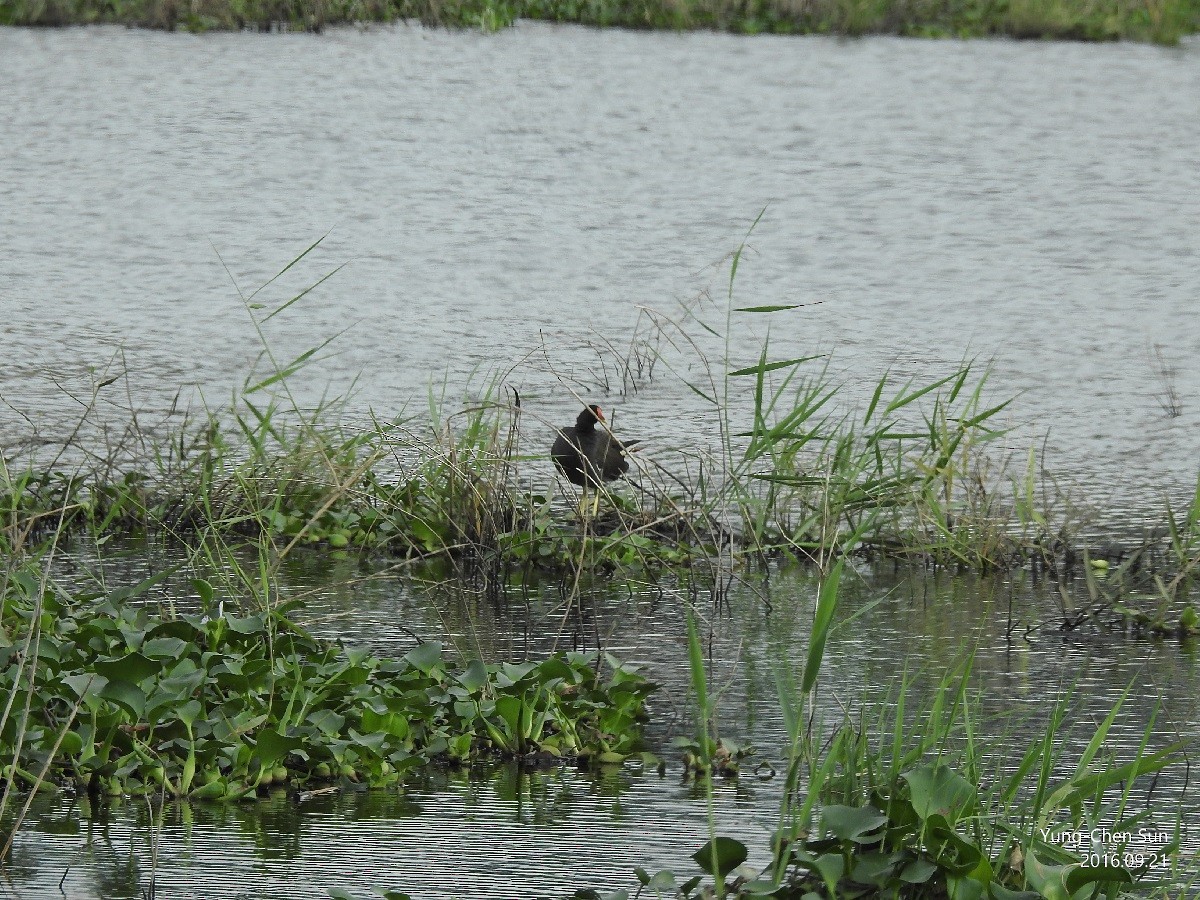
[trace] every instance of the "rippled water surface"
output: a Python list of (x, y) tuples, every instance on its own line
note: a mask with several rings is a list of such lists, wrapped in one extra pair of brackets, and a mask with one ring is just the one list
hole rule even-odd
[[(428, 773), (397, 792), (394, 788), (294, 803), (282, 796), (232, 807), (169, 804), (162, 813), (135, 799), (96, 807), (83, 798), (40, 801), (15, 847), (10, 886), (14, 897), (58, 896), (56, 884), (66, 876), (72, 897), (138, 898), (154, 879), (161, 898), (317, 898), (338, 887), (367, 897), (372, 886), (404, 890), (416, 898), (485, 897), (564, 897), (580, 887), (632, 888), (632, 869), (690, 871), (689, 856), (708, 838), (709, 816), (702, 792), (685, 778), (669, 739), (690, 732), (691, 699), (683, 611), (687, 595), (668, 582), (625, 585), (583, 580), (580, 603), (565, 610), (553, 585), (512, 592), (506, 603), (487, 602), (456, 585), (389, 574), (376, 566), (303, 553), (281, 574), (281, 596), (309, 598), (299, 617), (312, 631), (390, 655), (406, 652), (417, 638), (445, 640), (465, 657), (540, 659), (553, 647), (604, 648), (643, 669), (662, 686), (652, 699), (647, 738), (667, 763), (664, 774), (637, 765), (595, 776), (566, 769), (543, 772)], [(846, 575), (839, 627), (827, 650), (815, 712), (830, 727), (857, 709), (878, 710), (908, 677), (910, 712), (928, 698), (930, 687), (971, 653), (974, 659), (972, 698), (990, 765), (1005, 766), (1037, 738), (1054, 701), (1074, 692), (1074, 712), (1059, 736), (1065, 774), (1117, 698), (1131, 691), (1105, 745), (1123, 761), (1132, 758), (1152, 718), (1154, 746), (1197, 737), (1200, 680), (1195, 641), (1139, 640), (1085, 629), (1071, 636), (1058, 632), (1062, 603), (1083, 604), (1087, 594), (1082, 583), (1056, 584), (859, 569)], [(778, 697), (781, 684), (801, 676), (817, 584), (809, 571), (783, 569), (766, 578), (747, 572), (723, 610), (700, 604), (721, 733), (735, 744), (753, 743), (766, 772), (782, 763), (787, 740)], [(777, 821), (781, 776), (757, 778), (752, 761), (741, 779), (717, 784), (712, 813), (717, 832), (744, 839), (760, 865)], [(1170, 829), (1181, 814), (1186, 854), (1196, 860), (1200, 805), (1181, 765), (1151, 784), (1139, 781), (1137, 809), (1148, 802), (1147, 827)], [(135, 582), (143, 561), (115, 556), (86, 566), (111, 584)], [(167, 583), (160, 599), (178, 596), (177, 586)]]
[[(286, 360), (347, 329), (292, 385), (302, 404), (354, 387), (350, 420), (422, 406), (431, 379), (457, 398), (499, 368), (524, 399), (531, 447), (575, 413), (571, 389), (603, 402), (658, 455), (712, 441), (710, 414), (683, 381), (703, 372), (692, 348), (666, 346), (654, 376), (624, 386), (614, 367), (650, 308), (671, 315), (705, 291), (723, 309), (730, 254), (763, 208), (734, 285), (737, 305), (810, 304), (782, 315), (734, 317), (732, 363), (755, 361), (769, 320), (772, 356), (826, 353), (850, 403), (867, 398), (881, 373), (932, 380), (969, 355), (993, 360), (992, 395), (1018, 397), (1005, 413), (1016, 452), (1047, 433), (1048, 466), (1117, 525), (1192, 487), (1200, 460), (1200, 41), (1179, 48), (641, 34), (525, 25), (494, 35), (402, 28), (305, 35), (165, 35), (118, 29), (0, 30), (0, 236), (0, 446), (22, 450), (63, 441), (102, 381), (92, 422), (120, 427), (132, 407), (148, 432), (189, 404), (222, 405), (251, 370), (261, 345), (241, 300), (321, 236), (325, 242), (255, 299), (276, 305), (341, 265), (343, 269), (265, 327), (272, 349)], [(666, 776), (629, 771), (599, 780), (577, 773), (429, 780), (401, 794), (347, 796), (297, 809), (280, 799), (247, 807), (166, 811), (157, 866), (160, 898), (323, 897), (329, 888), (395, 887), (419, 897), (560, 895), (581, 886), (630, 887), (632, 866), (680, 868), (708, 833), (707, 815), (673, 763)], [(1094, 719), (1132, 682), (1138, 687), (1113, 741), (1127, 749), (1160, 701), (1159, 733), (1194, 735), (1200, 689), (1192, 645), (1053, 635), (1060, 596), (1045, 586), (862, 574), (847, 587), (846, 612), (876, 604), (831, 643), (822, 696), (826, 715), (885, 694), (904, 667), (934, 681), (963, 648), (974, 648), (983, 703), (1040, 710), (1076, 682)], [(659, 746), (686, 726), (688, 695), (680, 595), (648, 584), (617, 593), (585, 585), (586, 609), (565, 619), (551, 587), (499, 608), (392, 578), (358, 582), (320, 560), (289, 573), (285, 591), (318, 590), (306, 613), (314, 630), (391, 653), (405, 650), (416, 636), (450, 638), (466, 652), (517, 656), (600, 643), (662, 681), (649, 736)], [(773, 671), (801, 667), (815, 587), (797, 573), (747, 587), (711, 624), (724, 727), (777, 760), (783, 735)], [(99, 811), (57, 799), (38, 806), (0, 895), (95, 897), (140, 897), (149, 883), (151, 820), (139, 803)], [(776, 784), (745, 778), (716, 792), (718, 828), (763, 848), (776, 811)], [(1010, 596), (1018, 597), (1019, 639), (1006, 640)], [(702, 338), (698, 350), (717, 360), (721, 344)], [(1172, 394), (1182, 414), (1163, 415)]]
[[(0, 361), (0, 443), (17, 447), (68, 435), (94, 383), (122, 371), (129, 377), (103, 389), (95, 418), (121, 422), (132, 405), (148, 430), (180, 399), (225, 403), (261, 348), (232, 281), (249, 293), (326, 232), (323, 245), (258, 299), (277, 303), (343, 263), (345, 268), (267, 328), (271, 345), (284, 360), (347, 328), (321, 365), (292, 382), (305, 401), (357, 384), (351, 414), (394, 414), (446, 377), (454, 398), (472, 374), (517, 365), (509, 379), (541, 422), (563, 422), (576, 406), (567, 389), (604, 398), (599, 346), (627, 347), (642, 306), (670, 313), (706, 288), (723, 304), (727, 256), (765, 207), (735, 287), (739, 304), (816, 303), (771, 320), (773, 355), (832, 354), (831, 372), (860, 400), (882, 372), (932, 379), (968, 355), (994, 360), (994, 396), (1021, 395), (1006, 415), (1020, 451), (1049, 430), (1048, 463), (1098, 506), (1140, 511), (1195, 483), (1200, 390), (1200, 40), (1172, 49), (1134, 45), (790, 38), (609, 32), (524, 24), (493, 36), (405, 27), (296, 35), (165, 35), (123, 29), (0, 30), (0, 78), (8, 87), (0, 112), (6, 163), (0, 169), (0, 324), (7, 348)], [(708, 441), (714, 430), (696, 396), (663, 367), (633, 395), (607, 398), (624, 423), (662, 448)], [(740, 316), (733, 335), (734, 363), (756, 360), (767, 317)], [(1159, 406), (1172, 387), (1183, 415), (1169, 419)]]

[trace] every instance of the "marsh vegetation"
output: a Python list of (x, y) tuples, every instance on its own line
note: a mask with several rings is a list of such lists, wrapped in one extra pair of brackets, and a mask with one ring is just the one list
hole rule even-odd
[[(270, 349), (269, 326), (308, 292), (266, 309), (249, 297), (246, 313), (263, 340), (263, 355), (228, 408), (208, 410), (158, 439), (132, 426), (103, 447), (66, 445), (51, 463), (5, 458), (0, 489), (4, 567), (0, 614), (0, 736), (6, 852), (39, 789), (200, 802), (250, 800), (281, 787), (297, 792), (362, 785), (395, 790), (414, 772), (501, 758), (542, 765), (667, 764), (648, 753), (641, 733), (653, 684), (604, 652), (554, 654), (540, 659), (481, 659), (424, 640), (396, 659), (314, 638), (292, 620), (296, 604), (279, 591), (281, 568), (302, 549), (340, 559), (357, 554), (411, 572), (432, 565), (482, 599), (501, 602), (538, 577), (561, 585), (562, 621), (570, 620), (589, 578), (669, 584), (686, 608), (693, 728), (674, 746), (704, 793), (718, 777), (735, 777), (754, 754), (723, 739), (711, 697), (711, 660), (701, 621), (719, 618), (733, 582), (761, 577), (783, 562), (809, 567), (820, 582), (801, 675), (773, 673), (787, 730), (779, 818), (766, 869), (748, 875), (746, 844), (713, 828), (692, 876), (639, 873), (644, 891), (660, 896), (1057, 898), (1111, 896), (1173, 864), (1179, 883), (1180, 822), (1171, 822), (1160, 860), (1138, 862), (1121, 847), (1101, 866), (1046, 836), (1046, 829), (1128, 831), (1153, 818), (1151, 802), (1131, 803), (1132, 788), (1181, 759), (1182, 745), (1159, 746), (1149, 725), (1137, 751), (1121, 759), (1104, 742), (1123, 705), (1118, 699), (1076, 759), (1065, 759), (1059, 739), (1073, 706), (1062, 701), (1037, 725), (1015, 767), (987, 755), (968, 663), (946, 676), (914, 717), (906, 690), (839, 723), (815, 716), (825, 652), (847, 569), (865, 560), (942, 571), (1023, 573), (1063, 585), (1063, 630), (1190, 636), (1199, 626), (1189, 593), (1200, 558), (1200, 491), (1184, 506), (1169, 506), (1146, 544), (1101, 557), (1081, 540), (1074, 508), (1039, 464), (1037, 452), (1000, 449), (1000, 416), (1011, 401), (989, 396), (986, 367), (971, 361), (923, 383), (882, 376), (861, 408), (846, 408), (819, 357), (776, 357), (767, 334), (756, 359), (733, 359), (728, 336), (747, 322), (803, 314), (802, 306), (743, 306), (736, 292), (741, 249), (730, 258), (727, 294), (644, 316), (629, 346), (609, 361), (623, 387), (651, 377), (679, 378), (711, 409), (713, 447), (683, 447), (675, 457), (631, 453), (630, 484), (604, 491), (597, 515), (572, 508), (570, 489), (526, 471), (547, 464), (552, 427), (499, 374), (459, 406), (433, 394), (422, 417), (375, 418), (369, 428), (345, 426), (336, 402), (301, 410), (287, 388), (324, 345), (283, 360)], [(99, 551), (116, 537), (172, 546), (179, 562), (119, 588), (79, 591), (55, 578), (54, 561), (67, 540), (84, 539)], [(180, 576), (184, 586), (151, 603), (151, 588)]]

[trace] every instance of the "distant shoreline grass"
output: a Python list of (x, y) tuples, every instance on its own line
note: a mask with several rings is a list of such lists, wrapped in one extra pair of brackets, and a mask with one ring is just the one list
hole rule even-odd
[(332, 25), (418, 21), (428, 25), (498, 30), (525, 19), (636, 29), (711, 30), (745, 34), (825, 34), (849, 36), (884, 34), (920, 37), (970, 37), (1007, 36), (1012, 38), (1093, 41), (1129, 40), (1174, 45), (1182, 36), (1200, 31), (1200, 0), (0, 0), (0, 25), (49, 27), (91, 24), (120, 24), (135, 27), (199, 32), (216, 30), (317, 31)]

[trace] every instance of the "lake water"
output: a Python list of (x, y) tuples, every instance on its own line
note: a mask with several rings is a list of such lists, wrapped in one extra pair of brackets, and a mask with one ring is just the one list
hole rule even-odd
[[(1078, 496), (1118, 522), (1195, 487), (1200, 410), (1200, 39), (1173, 50), (1150, 46), (649, 34), (524, 24), (495, 35), (409, 28), (337, 29), (321, 35), (161, 34), (114, 28), (0, 31), (4, 164), (0, 169), (0, 334), (0, 445), (17, 448), (60, 440), (73, 431), (95, 384), (122, 372), (128, 377), (102, 389), (90, 421), (122, 425), (132, 405), (147, 431), (181, 403), (226, 404), (262, 349), (241, 300), (324, 234), (322, 246), (256, 299), (278, 304), (343, 264), (345, 268), (265, 328), (270, 346), (284, 362), (346, 329), (320, 365), (292, 380), (300, 402), (356, 389), (347, 416), (423, 411), (428, 383), (446, 383), (453, 402), (498, 370), (522, 393), (534, 445), (574, 416), (577, 395), (602, 402), (659, 453), (713, 442), (712, 412), (666, 367), (622, 397), (604, 344), (627, 348), (645, 307), (671, 316), (705, 289), (724, 308), (729, 255), (764, 208), (734, 287), (737, 305), (814, 304), (784, 315), (735, 317), (732, 364), (755, 362), (769, 320), (773, 358), (825, 353), (850, 405), (868, 396), (882, 372), (932, 381), (969, 355), (993, 362), (992, 397), (1020, 396), (1004, 417), (1019, 453), (1048, 433), (1045, 462)], [(694, 352), (663, 350), (685, 377), (699, 375)], [(1181, 416), (1166, 417), (1160, 404), (1173, 390)]]
[[(1016, 453), (1047, 433), (1046, 463), (1114, 532), (1193, 488), (1200, 460), (1200, 40), (1180, 47), (642, 34), (523, 24), (494, 36), (401, 27), (294, 35), (167, 35), (120, 29), (0, 30), (0, 235), (0, 335), (0, 446), (31, 451), (66, 439), (103, 380), (82, 441), (99, 441), (134, 410), (151, 433), (186, 404), (222, 405), (252, 369), (261, 345), (241, 300), (324, 234), (323, 244), (255, 299), (277, 305), (343, 264), (339, 272), (264, 328), (273, 351), (288, 360), (345, 329), (321, 361), (291, 382), (301, 404), (355, 387), (347, 419), (423, 408), (427, 384), (447, 382), (451, 399), (479, 392), (489, 371), (521, 390), (531, 447), (575, 414), (574, 392), (602, 403), (659, 458), (712, 441), (712, 415), (683, 382), (703, 375), (696, 350), (666, 346), (653, 378), (622, 386), (612, 368), (651, 309), (672, 316), (707, 290), (712, 322), (723, 319), (729, 255), (764, 208), (735, 282), (736, 305), (810, 304), (773, 317), (735, 315), (731, 364), (755, 362), (769, 321), (772, 356), (825, 353), (850, 405), (866, 398), (883, 372), (931, 381), (969, 355), (993, 361), (992, 396), (1019, 396), (1005, 413)], [(630, 887), (632, 866), (678, 868), (707, 835), (707, 816), (673, 762), (666, 778), (629, 772), (598, 781), (575, 773), (417, 784), (406, 795), (352, 796), (298, 809), (279, 801), (242, 809), (167, 811), (157, 863), (159, 897), (323, 897), (329, 888), (397, 887), (419, 897), (557, 895), (582, 886)], [(1076, 681), (1094, 713), (1136, 682), (1117, 746), (1129, 746), (1159, 699), (1164, 731), (1194, 735), (1199, 691), (1194, 646), (1085, 635), (1065, 642), (1048, 627), (1029, 642), (1004, 639), (1008, 590), (1016, 590), (1026, 625), (1054, 623), (1059, 598), (1050, 589), (958, 579), (884, 579), (865, 573), (848, 590), (847, 609), (884, 599), (831, 645), (823, 697), (828, 712), (884, 694), (904, 666), (935, 679), (963, 647), (976, 647), (976, 677), (989, 703), (1039, 708)], [(489, 653), (545, 651), (554, 595), (538, 599), (533, 613), (430, 597), (402, 578), (339, 588), (354, 572), (291, 573), (293, 590), (321, 589), (309, 612), (325, 631), (393, 653), (408, 646), (395, 624)], [(64, 801), (41, 806), (0, 891), (28, 897), (70, 897), (137, 897), (149, 882), (151, 822), (142, 804), (95, 812)], [(715, 670), (729, 731), (777, 759), (782, 732), (771, 667), (800, 664), (814, 588), (802, 574), (750, 586), (713, 625)], [(679, 597), (647, 587), (614, 597), (597, 585), (586, 625), (569, 633), (644, 664), (663, 685), (650, 734), (660, 744), (686, 721), (686, 660)], [(747, 778), (716, 791), (718, 829), (762, 846), (775, 814), (775, 786)], [(721, 344), (701, 339), (698, 351), (717, 361)], [(550, 478), (545, 462), (530, 464), (529, 478)], [(1171, 392), (1182, 414), (1163, 414)]]

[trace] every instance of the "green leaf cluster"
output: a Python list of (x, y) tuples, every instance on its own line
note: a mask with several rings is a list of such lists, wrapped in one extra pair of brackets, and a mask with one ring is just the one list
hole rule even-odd
[[(583, 654), (556, 655), (540, 662), (452, 665), (439, 643), (422, 643), (400, 659), (388, 659), (313, 638), (279, 612), (164, 617), (110, 596), (63, 596), (22, 570), (11, 577), (0, 620), (0, 696), (15, 713), (0, 719), (0, 758), (10, 762), (3, 776), (25, 787), (52, 781), (73, 781), (90, 790), (112, 794), (155, 792), (212, 799), (248, 797), (273, 784), (303, 785), (339, 778), (375, 785), (394, 783), (406, 769), (436, 761), (462, 763), (489, 756), (512, 757), (535, 753), (548, 760), (607, 759), (638, 750), (646, 698), (654, 686), (607, 656), (603, 678)], [(198, 593), (212, 597), (211, 587), (199, 581)]]

